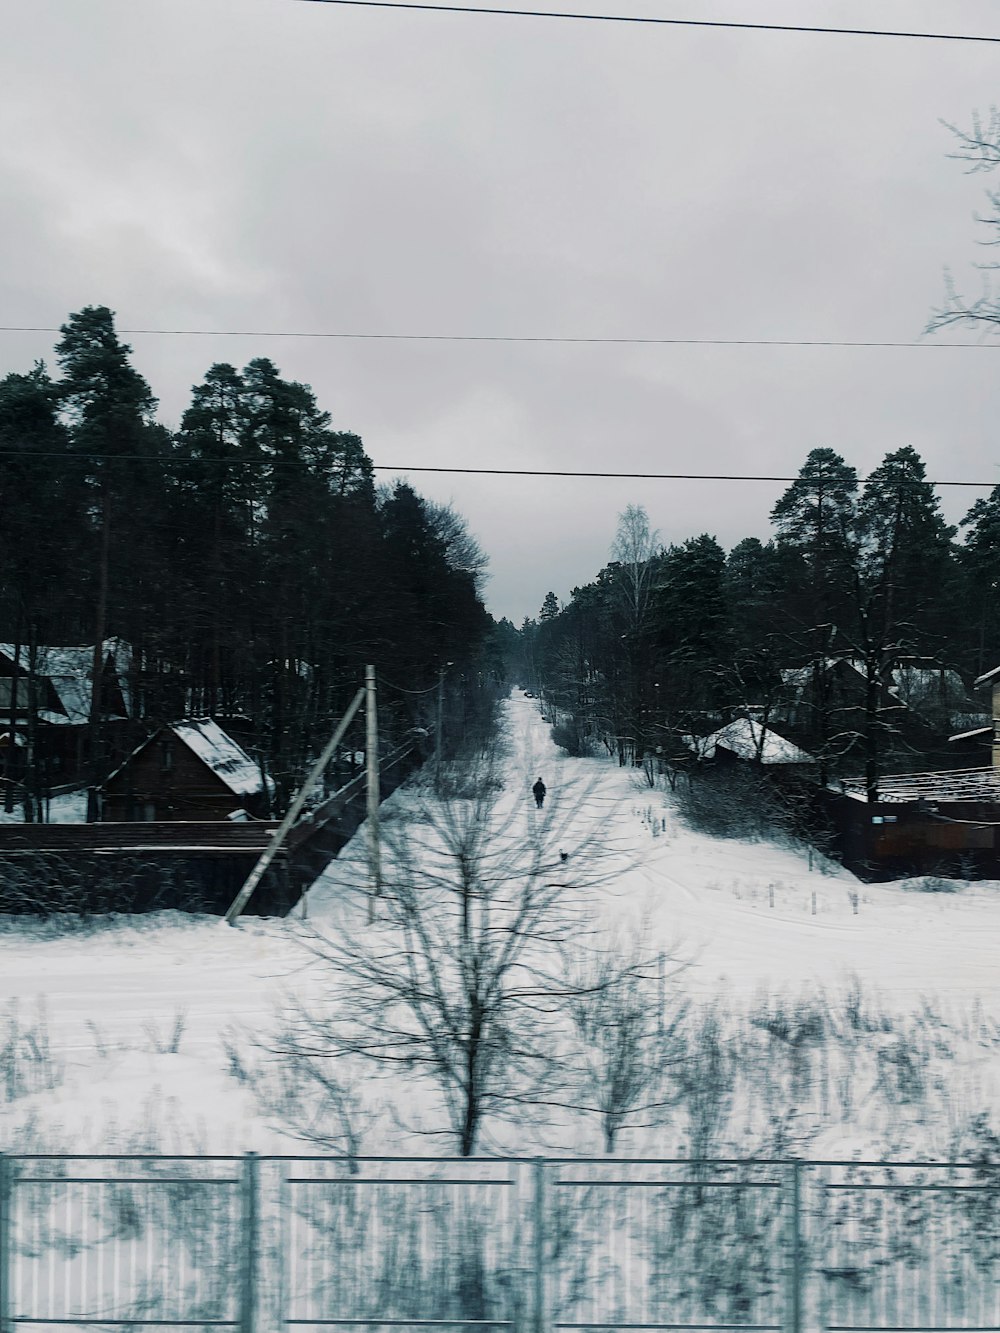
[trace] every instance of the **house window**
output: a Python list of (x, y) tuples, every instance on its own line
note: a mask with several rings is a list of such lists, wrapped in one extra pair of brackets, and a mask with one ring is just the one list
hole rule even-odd
[(161, 772), (165, 773), (169, 773), (173, 771), (174, 763), (174, 749), (172, 741), (168, 740), (161, 743)]
[(29, 683), (23, 676), (19, 676), (16, 683), (9, 677), (0, 677), (0, 708), (9, 714), (13, 702), (18, 712), (27, 712), (29, 708)]
[(145, 822), (154, 822), (156, 818), (156, 809), (154, 803), (146, 803), (142, 808), (142, 817)]

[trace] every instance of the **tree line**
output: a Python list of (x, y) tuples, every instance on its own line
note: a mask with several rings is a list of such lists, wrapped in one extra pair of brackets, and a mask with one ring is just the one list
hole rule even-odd
[[(1000, 662), (1000, 486), (974, 504), (956, 529), (946, 523), (921, 458), (911, 446), (890, 452), (862, 484), (855, 469), (830, 447), (812, 449), (796, 478), (773, 507), (771, 539), (745, 538), (728, 553), (707, 533), (665, 547), (651, 529), (645, 510), (632, 505), (621, 515), (610, 562), (592, 582), (575, 588), (564, 606), (549, 592), (538, 616), (521, 626), (521, 677), (538, 683), (561, 715), (564, 741), (570, 748), (603, 741), (622, 763), (650, 761), (651, 756), (687, 753), (680, 737), (705, 732), (742, 712), (765, 722), (776, 719), (816, 757), (823, 775), (863, 770), (872, 796), (887, 762), (910, 768), (926, 760), (928, 747), (941, 744), (948, 722), (916, 724), (914, 711), (902, 707), (896, 686), (901, 668), (940, 673), (943, 696), (959, 677), (965, 685)], [(837, 667), (847, 668), (853, 688), (845, 692)], [(933, 757), (948, 767), (948, 750)]]
[[(195, 387), (176, 431), (156, 421), (157, 402), (105, 307), (88, 307), (68, 317), (55, 350), (55, 374), (43, 363), (0, 379), (0, 637), (18, 650), (26, 673), (43, 645), (94, 644), (92, 678), (100, 683), (102, 642), (117, 635), (132, 647), (132, 714), (144, 724), (192, 713), (243, 719), (277, 786), (279, 808), (362, 680), (364, 664), (375, 663), (383, 677), (382, 728), (390, 742), (425, 718), (442, 676), (448, 710), (470, 722), (498, 671), (488, 654), (492, 622), (481, 601), (486, 559), (457, 513), (423, 498), (404, 482), (379, 489), (359, 435), (336, 428), (308, 385), (285, 379), (272, 361), (256, 357), (243, 368), (215, 363)], [(89, 771), (97, 781), (109, 763), (99, 684), (91, 700)], [(45, 775), (27, 772), (25, 783), (39, 785)], [(13, 734), (18, 690), (11, 688)]]

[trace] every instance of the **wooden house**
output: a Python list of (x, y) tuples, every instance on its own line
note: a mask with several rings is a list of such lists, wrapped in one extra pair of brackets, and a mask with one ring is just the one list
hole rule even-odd
[[(928, 660), (913, 658), (901, 658), (885, 666), (876, 687), (879, 712), (902, 727), (916, 726), (944, 733), (972, 723), (975, 715), (959, 673)], [(858, 658), (846, 654), (827, 657), (811, 664), (781, 670), (781, 698), (774, 710), (775, 717), (806, 733), (815, 727), (818, 715), (823, 709), (838, 717), (842, 726), (859, 718), (866, 706), (868, 682), (865, 664)]]
[[(0, 727), (7, 735), (7, 744), (24, 753), (30, 733), (35, 747), (35, 758), (48, 786), (71, 781), (80, 775), (86, 762), (93, 691), (94, 646), (38, 646), (32, 655), (26, 646), (0, 642)], [(129, 680), (132, 654), (129, 645), (120, 639), (107, 639), (102, 646), (101, 719), (106, 729), (105, 742), (112, 754), (126, 734), (132, 714)]]
[(211, 718), (185, 720), (161, 728), (134, 751), (105, 781), (102, 787), (102, 820), (118, 822), (207, 821), (231, 819), (235, 817), (268, 818), (272, 783), (263, 775), (260, 765)]
[(815, 759), (769, 725), (751, 717), (739, 717), (709, 735), (701, 737), (690, 736), (684, 738), (689, 749), (693, 751), (698, 759), (718, 763), (741, 761), (768, 766), (796, 766), (801, 769), (815, 765)]
[(883, 774), (878, 777), (878, 799), (870, 802), (864, 779), (845, 779), (823, 793), (827, 812), (837, 832), (845, 865), (866, 879), (884, 879), (916, 874), (1000, 878), (1000, 666), (976, 679), (975, 686), (992, 688), (992, 716), (953, 711), (952, 721), (964, 720), (967, 728), (948, 737), (956, 756), (971, 762), (969, 767), (939, 771)]
[(988, 713), (988, 721), (984, 719), (984, 725), (978, 729), (978, 734), (988, 743), (990, 752), (990, 763), (993, 768), (1000, 768), (1000, 665), (978, 677), (973, 684), (977, 687), (990, 686), (991, 703)]

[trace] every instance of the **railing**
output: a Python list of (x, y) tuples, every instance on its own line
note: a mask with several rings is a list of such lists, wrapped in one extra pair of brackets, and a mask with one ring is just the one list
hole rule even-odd
[(469, 1328), (537, 1333), (620, 1329), (772, 1333), (1000, 1330), (1000, 1165), (762, 1160), (485, 1159), (266, 1157), (81, 1157), (0, 1155), (0, 1333), (28, 1324), (37, 1329), (170, 1326), (275, 1333), (280, 1329)]

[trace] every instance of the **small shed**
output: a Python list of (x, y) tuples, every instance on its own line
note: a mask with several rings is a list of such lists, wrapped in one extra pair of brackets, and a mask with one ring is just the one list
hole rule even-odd
[(108, 777), (102, 787), (102, 820), (111, 822), (204, 821), (233, 819), (244, 813), (254, 818), (268, 818), (273, 783), (265, 777), (259, 764), (211, 718), (183, 720), (163, 727), (143, 743)]

